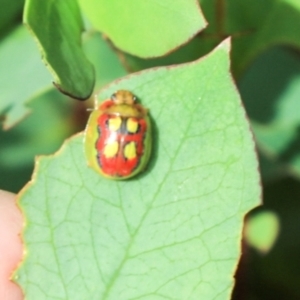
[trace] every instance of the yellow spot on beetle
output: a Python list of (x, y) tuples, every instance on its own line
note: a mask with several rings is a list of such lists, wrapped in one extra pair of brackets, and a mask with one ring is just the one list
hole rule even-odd
[(138, 122), (137, 120), (132, 118), (128, 118), (126, 126), (127, 126), (127, 131), (130, 133), (136, 133), (138, 130)]
[(127, 144), (126, 145), (124, 148), (124, 157), (129, 160), (132, 159), (136, 158), (137, 154), (136, 151), (136, 147), (135, 142), (131, 142)]
[(107, 158), (111, 158), (115, 156), (118, 152), (119, 147), (119, 143), (116, 141), (113, 142), (106, 145), (105, 146), (103, 152), (104, 156)]
[(112, 117), (114, 118), (110, 118), (108, 122), (108, 126), (109, 130), (114, 131), (115, 131), (119, 130), (121, 126), (122, 120), (120, 117)]

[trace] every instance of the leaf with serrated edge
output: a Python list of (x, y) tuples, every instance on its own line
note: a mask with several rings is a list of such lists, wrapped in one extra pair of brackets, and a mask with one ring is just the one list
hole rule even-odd
[(169, 68), (162, 67), (131, 75), (113, 83), (102, 91), (99, 98), (104, 99), (117, 89), (130, 89), (148, 107), (154, 123), (154, 151), (148, 168), (143, 174), (130, 180), (121, 182), (104, 179), (87, 166), (83, 151), (83, 134), (78, 135), (70, 139), (54, 157), (43, 157), (38, 159), (32, 182), (20, 193), (18, 202), (27, 219), (23, 237), (26, 247), (25, 260), (15, 275), (15, 279), (22, 287), (28, 299), (136, 299), (229, 299), (234, 282), (233, 276), (240, 254), (240, 241), (244, 215), (259, 203), (260, 187), (253, 141), (241, 102), (229, 73), (229, 44), (227, 40), (205, 58), (192, 63)]

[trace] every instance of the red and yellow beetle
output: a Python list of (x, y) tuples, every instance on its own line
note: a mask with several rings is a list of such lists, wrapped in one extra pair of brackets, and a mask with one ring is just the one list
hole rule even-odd
[(91, 113), (85, 132), (85, 152), (88, 163), (93, 169), (107, 178), (120, 180), (129, 178), (141, 172), (145, 167), (149, 159), (151, 151), (151, 125), (147, 110), (141, 105), (136, 102), (136, 97), (130, 92), (126, 90), (119, 90), (112, 95), (110, 99), (106, 100), (97, 108)]

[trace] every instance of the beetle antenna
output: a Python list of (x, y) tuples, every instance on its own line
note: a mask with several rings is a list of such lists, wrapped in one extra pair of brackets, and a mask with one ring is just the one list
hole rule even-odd
[(97, 94), (94, 94), (94, 110), (98, 109), (97, 108), (98, 100), (97, 102), (98, 98), (97, 100)]
[(97, 96), (96, 94), (93, 95), (94, 99), (94, 107), (92, 108), (87, 108), (86, 111), (93, 111), (97, 110), (97, 103), (98, 105), (97, 101), (98, 103), (97, 99), (98, 101)]

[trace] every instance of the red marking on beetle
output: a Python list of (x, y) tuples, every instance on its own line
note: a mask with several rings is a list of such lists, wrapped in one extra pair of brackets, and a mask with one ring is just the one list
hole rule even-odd
[[(138, 133), (128, 133), (126, 125), (128, 117), (117, 116), (108, 114), (102, 114), (98, 119), (99, 136), (96, 142), (97, 158), (98, 163), (104, 173), (110, 176), (124, 177), (129, 175), (139, 166), (140, 159), (144, 152), (144, 138), (147, 128), (147, 124), (144, 118), (137, 118), (129, 117), (135, 119), (138, 123)], [(119, 144), (119, 148), (117, 154), (110, 158), (106, 157), (102, 152), (109, 141), (117, 141)], [(127, 159), (124, 155), (124, 148), (129, 142), (134, 142), (136, 147), (136, 157), (132, 159)], [(116, 131), (113, 131), (108, 128), (108, 122), (110, 118), (121, 117), (122, 123), (120, 129)], [(113, 101), (108, 100), (101, 105), (101, 109), (105, 109), (115, 104)]]

